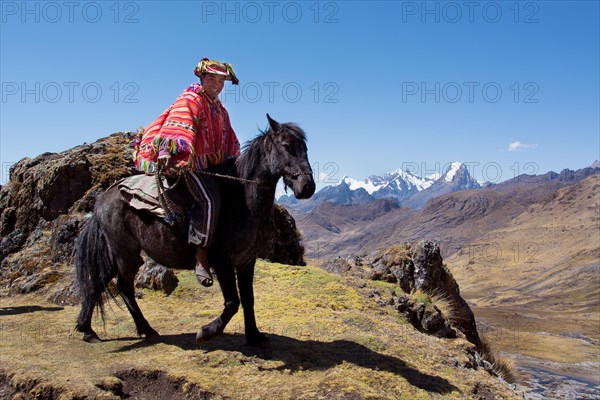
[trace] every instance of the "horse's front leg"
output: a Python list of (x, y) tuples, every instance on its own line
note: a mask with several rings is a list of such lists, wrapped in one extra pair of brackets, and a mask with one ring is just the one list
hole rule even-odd
[(209, 340), (214, 337), (221, 334), (231, 319), (237, 312), (239, 308), (240, 302), (237, 292), (237, 289), (234, 269), (229, 265), (224, 266), (220, 263), (214, 267), (225, 301), (224, 309), (221, 315), (210, 323), (203, 326), (197, 334), (196, 339), (198, 343)]
[(258, 330), (256, 323), (254, 309), (253, 279), (255, 262), (253, 260), (252, 263), (242, 268), (238, 269), (237, 273), (239, 290), (244, 314), (245, 334), (247, 342), (250, 346), (259, 346), (264, 345), (269, 342), (268, 338)]

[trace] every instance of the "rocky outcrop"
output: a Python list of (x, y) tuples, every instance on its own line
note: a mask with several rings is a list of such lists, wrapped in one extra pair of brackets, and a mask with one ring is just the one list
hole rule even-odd
[(395, 302), (396, 308), (400, 313), (404, 314), (409, 322), (420, 331), (439, 337), (448, 338), (455, 338), (457, 335), (450, 322), (450, 318), (442, 312), (438, 306), (432, 302), (424, 301), (419, 301), (405, 294), (399, 297)]
[[(10, 254), (24, 244), (15, 239), (14, 231), (27, 237), (33, 232), (40, 221), (52, 221), (59, 216), (77, 211), (85, 212), (92, 211), (95, 197), (113, 182), (121, 178), (135, 173), (132, 166), (130, 142), (132, 133), (117, 133), (91, 144), (85, 144), (61, 153), (45, 153), (33, 159), (24, 158), (10, 168), (10, 182), (3, 186), (0, 192), (0, 232), (2, 236), (2, 249), (7, 239), (11, 249)], [(8, 254), (2, 254), (0, 261)]]
[(404, 294), (395, 298), (379, 300), (382, 304), (393, 304), (398, 311), (406, 316), (407, 320), (420, 331), (441, 337), (454, 338), (460, 332), (472, 343), (480, 348), (481, 344), (473, 312), (461, 296), (459, 287), (451, 273), (444, 263), (438, 245), (429, 241), (422, 241), (418, 243), (399, 245), (360, 256), (352, 255), (345, 259), (337, 258), (323, 263), (320, 267), (331, 272), (384, 281), (397, 284)]
[(462, 367), (475, 369), (482, 368), (492, 375), (500, 376), (509, 382), (514, 382), (513, 368), (493, 351), (489, 342), (481, 339), (478, 332), (474, 315), (466, 301), (461, 297), (458, 284), (444, 263), (437, 244), (430, 241), (421, 241), (417, 243), (402, 244), (360, 255), (350, 255), (345, 258), (339, 257), (323, 262), (320, 267), (326, 271), (346, 276), (354, 286), (360, 289), (368, 286), (365, 280), (377, 280), (397, 284), (397, 288), (392, 290), (372, 289), (363, 292), (380, 307), (392, 307), (420, 332), (441, 338), (454, 339), (464, 339), (473, 344), (464, 348), (469, 362), (461, 364)]
[[(447, 325), (452, 325), (462, 332), (468, 340), (477, 346), (481, 345), (479, 336), (477, 332), (474, 314), (466, 302), (460, 295), (460, 289), (453, 276), (444, 263), (441, 255), (439, 246), (433, 242), (421, 241), (417, 245), (409, 246), (400, 246), (376, 253), (372, 261), (373, 268), (381, 272), (384, 277), (393, 276), (392, 281), (396, 281), (402, 290), (406, 293), (412, 293), (419, 291), (428, 294), (435, 299), (442, 301), (447, 307), (446, 313), (449, 320)], [(426, 326), (435, 326), (451, 334), (449, 330), (432, 321), (439, 321), (439, 309), (433, 307), (432, 312), (424, 315), (420, 320), (425, 331), (429, 330)], [(411, 308), (401, 296), (398, 303), (398, 309), (407, 312)]]
[(73, 262), (74, 243), (87, 213), (93, 210), (96, 196), (118, 179), (133, 174), (130, 143), (133, 133), (116, 133), (91, 144), (84, 144), (60, 153), (45, 153), (33, 159), (27, 158), (21, 160), (10, 168), (10, 181), (0, 189), (0, 288), (2, 294), (13, 294), (41, 292), (47, 295), (50, 300), (60, 304), (74, 304), (77, 300), (76, 291), (73, 286)]
[[(75, 240), (89, 213), (93, 211), (96, 197), (118, 180), (136, 173), (133, 167), (131, 141), (136, 133), (120, 132), (101, 139), (91, 144), (84, 144), (60, 153), (45, 153), (33, 159), (27, 158), (21, 160), (11, 167), (9, 182), (0, 188), (0, 295), (42, 292), (52, 301), (62, 304), (73, 304), (78, 300), (73, 283), (74, 261), (73, 257)], [(275, 207), (272, 220), (272, 234), (260, 257), (276, 262), (299, 265), (304, 265), (304, 252), (294, 220), (283, 208)], [(140, 285), (170, 292), (176, 285), (176, 277), (171, 273), (153, 267), (145, 271), (138, 280)]]
[(260, 251), (258, 256), (263, 259), (279, 263), (291, 265), (306, 265), (304, 261), (304, 248), (301, 242), (301, 236), (298, 230), (294, 219), (284, 207), (274, 204), (270, 232), (268, 232), (269, 238), (266, 244)]
[(40, 220), (28, 237), (23, 236), (24, 240), (22, 244), (4, 258), (0, 266), (0, 286), (2, 294), (22, 294), (41, 291), (57, 304), (74, 304), (76, 300), (76, 291), (73, 287), (73, 255), (75, 239), (83, 222), (83, 215), (79, 214), (69, 215), (65, 213), (52, 221)]

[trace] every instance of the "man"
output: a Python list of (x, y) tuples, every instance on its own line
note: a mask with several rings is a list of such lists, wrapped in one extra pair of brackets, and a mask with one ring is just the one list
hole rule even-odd
[[(198, 64), (193, 73), (200, 78), (200, 84), (194, 83), (183, 92), (172, 105), (144, 130), (139, 146), (134, 153), (134, 160), (136, 168), (147, 173), (154, 173), (160, 168), (168, 174), (174, 170), (185, 169), (193, 172), (224, 163), (228, 158), (240, 156), (240, 144), (231, 126), (228, 114), (218, 97), (227, 79), (235, 85), (239, 82), (230, 64), (203, 58)], [(198, 173), (188, 174), (197, 188), (196, 193), (202, 197), (203, 202), (198, 202), (193, 206), (201, 207), (200, 218), (194, 218), (194, 211), (191, 216), (189, 242), (197, 246), (195, 274), (202, 285), (211, 286), (213, 281), (208, 262), (207, 249), (210, 245), (214, 235), (220, 204), (217, 191), (211, 189), (210, 177)]]

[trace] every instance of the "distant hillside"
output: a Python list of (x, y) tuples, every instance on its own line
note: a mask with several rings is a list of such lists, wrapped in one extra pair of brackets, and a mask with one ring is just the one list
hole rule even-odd
[[(468, 247), (461, 248), (452, 264), (466, 291), (482, 305), (499, 306), (503, 304), (522, 305), (527, 304), (534, 309), (559, 310), (570, 309), (569, 305), (578, 305), (580, 314), (591, 313), (598, 309), (600, 294), (599, 276), (600, 264), (600, 175), (592, 175), (574, 184), (559, 189), (546, 196), (541, 201), (531, 204), (504, 226), (489, 230), (468, 243), (472, 254), (467, 256)], [(600, 339), (596, 331), (593, 337)], [(501, 290), (508, 287), (511, 291)]]
[(393, 245), (396, 240), (416, 241), (425, 238), (441, 242), (445, 254), (449, 255), (490, 231), (509, 226), (513, 220), (530, 206), (552, 197), (558, 189), (572, 185), (588, 177), (600, 173), (600, 168), (586, 168), (578, 171), (563, 170), (560, 174), (551, 172), (541, 176), (530, 176), (524, 175), (509, 181), (483, 189), (451, 192), (432, 199), (422, 209), (402, 208), (395, 199), (382, 199), (363, 204), (340, 205), (332, 203), (323, 203), (309, 212), (302, 212), (290, 207), (290, 211), (298, 223), (308, 255), (318, 253), (318, 258), (340, 254), (367, 252), (374, 250), (379, 246)]

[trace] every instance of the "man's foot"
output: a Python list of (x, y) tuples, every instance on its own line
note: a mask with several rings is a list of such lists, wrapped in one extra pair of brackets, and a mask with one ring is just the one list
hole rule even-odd
[(208, 262), (208, 257), (207, 250), (203, 248), (199, 247), (196, 253), (196, 262), (195, 273), (196, 277), (201, 285), (207, 287), (211, 287), (214, 283), (213, 279)]
[(214, 284), (212, 275), (209, 270), (205, 269), (201, 266), (196, 266), (195, 271), (195, 273), (196, 277), (201, 285), (206, 287), (210, 287)]

